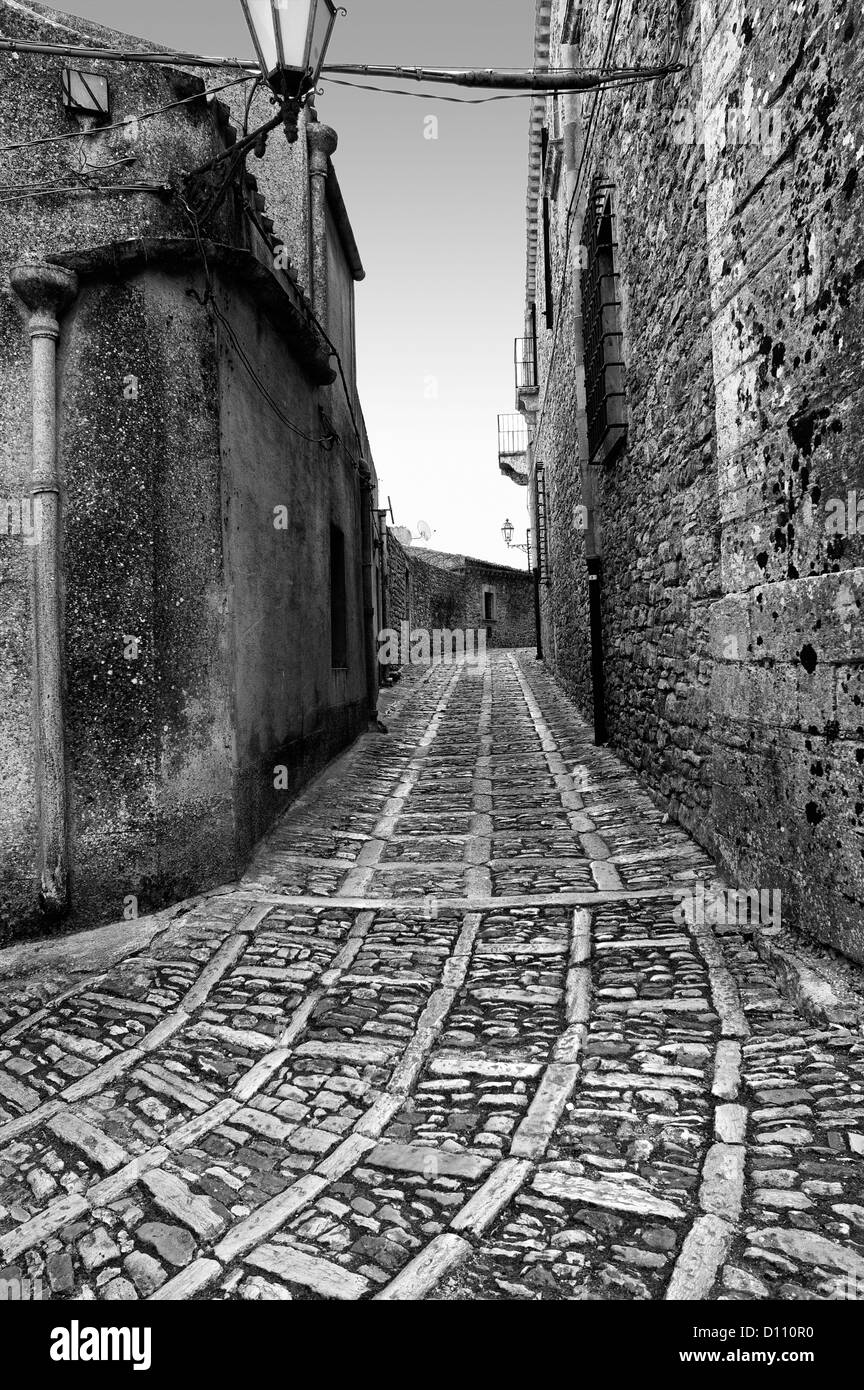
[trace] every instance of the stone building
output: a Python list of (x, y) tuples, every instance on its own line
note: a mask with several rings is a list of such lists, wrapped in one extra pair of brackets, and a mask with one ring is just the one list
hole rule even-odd
[(534, 582), (530, 572), (463, 556), (404, 546), (389, 528), (386, 534), (387, 553), (384, 571), (386, 577), (385, 628), (397, 630), (406, 622), (412, 630), (484, 633), (487, 648), (530, 648), (536, 641)]
[(502, 443), (501, 469), (526, 488), (537, 543), (545, 659), (595, 722), (596, 736), (627, 756), (661, 804), (703, 843), (742, 886), (782, 890), (784, 920), (864, 961), (864, 654), (861, 613), (864, 578), (864, 466), (861, 459), (864, 251), (862, 244), (864, 21), (846, 0), (816, 0), (804, 7), (709, 0), (537, 0), (536, 59), (538, 67), (676, 66), (666, 78), (590, 93), (535, 98), (530, 121), (526, 319), (517, 344), (517, 407), (528, 427), (521, 451)]
[[(201, 73), (167, 64), (20, 54), (0, 54), (0, 367), (5, 385), (0, 412), (0, 937), (56, 922), (81, 926), (145, 912), (232, 876), (297, 787), (364, 727), (376, 706), (377, 487), (356, 389), (353, 286), (364, 274), (331, 160), (337, 137), (313, 118), (293, 146), (274, 132), (263, 158), (223, 159), (208, 173), (189, 179), (273, 114), (265, 93), (238, 82), (208, 100)], [(97, 26), (32, 4), (0, 0), (0, 32), (23, 41), (150, 48)], [(208, 74), (210, 89), (237, 76)]]

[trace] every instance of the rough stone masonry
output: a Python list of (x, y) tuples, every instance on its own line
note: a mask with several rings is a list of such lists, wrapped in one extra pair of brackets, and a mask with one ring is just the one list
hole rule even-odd
[[(744, 886), (781, 891), (788, 923), (864, 961), (864, 649), (861, 614), (864, 568), (864, 475), (861, 458), (864, 255), (862, 244), (862, 20), (858, 7), (838, 0), (760, 6), (745, 0), (594, 4), (576, 0), (538, 0), (536, 63), (560, 67), (680, 62), (681, 70), (658, 82), (585, 96), (538, 98), (532, 118), (526, 334), (536, 327), (540, 380), (518, 398), (530, 424), (530, 498), (548, 568), (543, 589), (544, 649), (555, 672), (588, 713), (604, 699), (609, 740), (641, 774), (657, 801), (693, 833)], [(591, 585), (602, 586), (599, 635), (590, 624)]]

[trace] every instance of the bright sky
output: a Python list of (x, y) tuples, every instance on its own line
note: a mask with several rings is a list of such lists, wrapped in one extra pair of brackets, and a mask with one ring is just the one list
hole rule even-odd
[[(528, 103), (524, 98), (459, 107), (414, 88), (419, 97), (390, 96), (328, 84), (316, 108), (341, 137), (335, 162), (368, 277), (357, 289), (359, 385), (383, 497), (391, 496), (396, 522), (415, 531), (420, 519), (432, 526), (432, 547), (520, 566), (525, 557), (504, 547), (500, 528), (508, 516), (524, 542), (527, 492), (502, 477), (497, 464), (497, 414), (514, 410), (513, 339), (521, 334), (523, 315)], [(349, 14), (338, 20), (329, 56), (335, 62), (527, 68), (533, 55), (534, 0), (347, 0)], [(56, 7), (166, 45), (207, 54), (253, 56), (240, 0), (67, 0)], [(438, 119), (437, 139), (426, 139), (432, 115)]]

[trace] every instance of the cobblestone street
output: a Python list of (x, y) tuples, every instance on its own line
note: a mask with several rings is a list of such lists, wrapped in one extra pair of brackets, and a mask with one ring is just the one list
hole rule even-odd
[(21, 975), (0, 990), (0, 1278), (40, 1280), (53, 1299), (417, 1299), (530, 1300), (835, 1299), (864, 1297), (864, 1037), (853, 1028), (818, 1026), (796, 1012), (742, 930), (682, 923), (678, 903), (689, 885), (717, 877), (706, 855), (656, 810), (630, 771), (594, 741), (575, 709), (526, 653), (495, 653), (485, 668), (435, 666), (390, 699), (388, 736), (368, 734), (309, 788), (261, 848), (242, 882), (186, 906), (141, 949), (81, 976), (57, 974), (57, 995), (35, 998)]

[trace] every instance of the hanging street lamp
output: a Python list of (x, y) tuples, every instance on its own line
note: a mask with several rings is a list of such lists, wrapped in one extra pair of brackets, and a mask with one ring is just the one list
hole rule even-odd
[(287, 138), (291, 144), (298, 139), (298, 123), (301, 110), (315, 90), (339, 10), (332, 0), (240, 0), (253, 41), (263, 77), (280, 103)]

